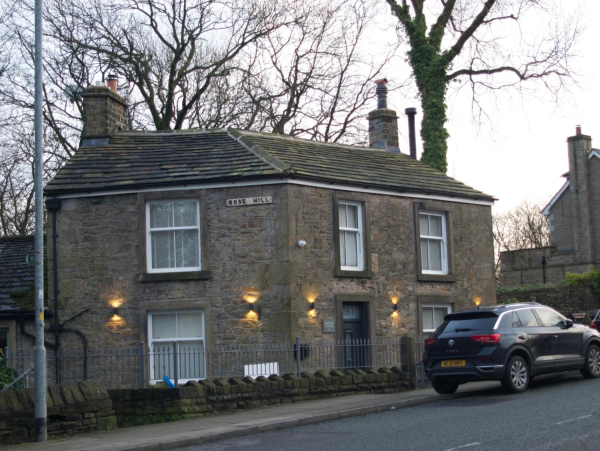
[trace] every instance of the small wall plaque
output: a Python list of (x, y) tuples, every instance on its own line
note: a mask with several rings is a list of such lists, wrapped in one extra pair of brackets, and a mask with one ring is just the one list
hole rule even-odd
[(323, 333), (335, 333), (335, 319), (324, 319), (323, 322)]
[(269, 204), (273, 203), (272, 196), (258, 196), (260, 197), (240, 198), (234, 199), (230, 199), (226, 200), (226, 206), (243, 206), (252, 205)]

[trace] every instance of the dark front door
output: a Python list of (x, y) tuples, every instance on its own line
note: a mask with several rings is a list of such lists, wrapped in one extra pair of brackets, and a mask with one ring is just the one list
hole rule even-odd
[(364, 303), (343, 303), (342, 307), (343, 311), (343, 328), (344, 350), (344, 367), (349, 368), (363, 368), (370, 367), (370, 363), (368, 339), (368, 324), (367, 311)]

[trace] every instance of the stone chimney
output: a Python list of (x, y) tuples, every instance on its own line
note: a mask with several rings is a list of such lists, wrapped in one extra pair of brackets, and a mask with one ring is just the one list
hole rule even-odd
[(126, 102), (117, 92), (117, 78), (113, 75), (109, 75), (108, 80), (108, 87), (99, 83), (95, 86), (91, 86), (83, 90), (81, 95), (83, 99), (83, 126), (80, 147), (103, 145), (107, 143), (110, 136), (116, 132), (127, 128), (127, 112), (128, 106)]
[(581, 264), (589, 264), (593, 262), (594, 253), (593, 226), (592, 210), (594, 198), (594, 194), (591, 189), (589, 166), (589, 154), (592, 148), (592, 137), (582, 134), (581, 127), (577, 125), (575, 136), (567, 138), (569, 162), (569, 190), (571, 198), (572, 229), (573, 233), (576, 261)]
[(383, 78), (375, 81), (377, 88), (378, 105), (377, 109), (370, 112), (368, 116), (369, 124), (369, 146), (375, 148), (393, 153), (400, 153), (399, 144), (397, 115), (394, 110), (388, 109), (387, 104), (387, 79)]

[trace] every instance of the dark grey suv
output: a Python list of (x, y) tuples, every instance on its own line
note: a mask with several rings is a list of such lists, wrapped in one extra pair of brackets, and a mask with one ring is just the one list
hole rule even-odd
[(600, 378), (600, 332), (586, 326), (576, 325), (551, 308), (535, 303), (522, 303), (497, 306), (465, 309), (445, 316), (444, 321), (432, 335), (425, 340), (425, 352), (423, 358), (424, 371), (437, 393), (448, 394), (454, 393), (459, 385), (470, 381), (499, 380), (505, 389), (515, 393), (525, 391), (534, 375), (577, 369), (587, 378)]

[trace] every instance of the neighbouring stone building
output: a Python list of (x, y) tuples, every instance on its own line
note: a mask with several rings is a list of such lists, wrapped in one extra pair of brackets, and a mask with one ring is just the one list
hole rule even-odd
[(514, 286), (522, 284), (555, 283), (564, 279), (566, 272), (583, 273), (595, 266), (600, 268), (600, 150), (592, 148), (592, 137), (581, 134), (581, 129), (578, 125), (575, 136), (567, 138), (568, 147), (569, 171), (562, 176), (567, 178), (563, 186), (544, 209), (542, 213), (548, 217), (550, 226), (550, 247), (536, 248), (501, 253), (501, 281), (503, 286)]
[(398, 151), (396, 113), (385, 106), (385, 89), (380, 90), (379, 110), (369, 116), (373, 147), (365, 148), (232, 129), (149, 132), (125, 130), (126, 103), (114, 90), (99, 85), (83, 90), (85, 120), (80, 149), (45, 189), (48, 218), (48, 270), (50, 306), (57, 300), (58, 310), (49, 324), (48, 342), (60, 338), (61, 349), (81, 349), (84, 336), (90, 349), (99, 349), (165, 345), (175, 342), (201, 348), (224, 344), (261, 343), (291, 343), (297, 335), (303, 340), (392, 337), (427, 334), (439, 324), (447, 312), (470, 306), (478, 298), (485, 304), (495, 304), (491, 208), (494, 199), (447, 176)]
[[(6, 236), (0, 237), (0, 350), (7, 351), (9, 356), (19, 349), (30, 348), (35, 341), (35, 336), (27, 332), (27, 326), (34, 323), (34, 291), (35, 271), (34, 260), (35, 247), (34, 236), (25, 236)], [(47, 310), (46, 314), (51, 315), (51, 311)]]

